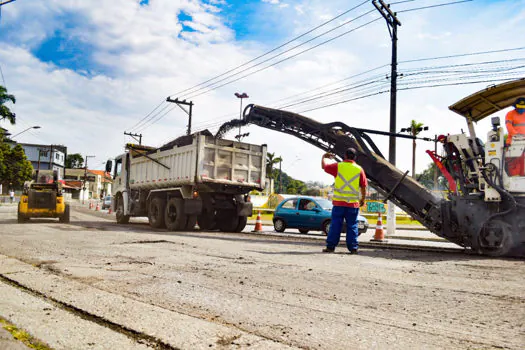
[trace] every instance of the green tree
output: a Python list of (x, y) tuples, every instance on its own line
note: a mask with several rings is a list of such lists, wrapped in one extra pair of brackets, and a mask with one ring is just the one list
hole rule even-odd
[(76, 154), (68, 154), (66, 158), (65, 165), (66, 168), (82, 168), (84, 163), (84, 158), (78, 153), (74, 153)]
[(12, 149), (7, 143), (0, 143), (0, 182), (6, 189), (12, 186), (18, 188), (22, 187), (25, 181), (31, 180), (32, 176), (33, 168), (30, 161), (28, 161), (22, 147), (18, 144)]
[(14, 104), (16, 101), (15, 96), (7, 93), (7, 89), (3, 86), (0, 85), (0, 120), (2, 120), (6, 119), (13, 125), (14, 125), (16, 121), (16, 117), (15, 113), (11, 112), (10, 109), (4, 104), (10, 101)]
[(274, 171), (273, 166), (278, 163), (282, 162), (282, 157), (275, 157), (275, 153), (273, 153), (267, 152), (266, 167), (266, 172), (269, 177), (275, 180), (277, 171)]

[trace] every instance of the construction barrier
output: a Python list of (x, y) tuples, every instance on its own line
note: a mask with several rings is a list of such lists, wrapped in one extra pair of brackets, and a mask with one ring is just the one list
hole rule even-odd
[(260, 211), (258, 211), (258, 215), (257, 216), (254, 230), (251, 232), (263, 232), (261, 216)]
[(384, 231), (382, 221), (382, 217), (380, 211), (378, 214), (378, 219), (374, 236), (371, 240), (371, 241), (380, 242), (384, 242), (386, 241), (384, 237)]

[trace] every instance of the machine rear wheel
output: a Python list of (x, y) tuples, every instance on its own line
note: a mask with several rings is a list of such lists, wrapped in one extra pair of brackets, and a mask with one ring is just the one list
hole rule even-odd
[(17, 219), (18, 223), (25, 223), (29, 221), (29, 218), (25, 216), (25, 215), (20, 212), (20, 203), (18, 204)]
[(59, 222), (64, 223), (69, 223), (70, 221), (70, 207), (68, 203), (67, 205), (66, 203), (64, 212), (62, 215), (59, 219)]
[(478, 239), (480, 250), (482, 254), (495, 257), (508, 255), (513, 249), (512, 229), (510, 224), (504, 222), (499, 220), (494, 220), (485, 223), (479, 233)]

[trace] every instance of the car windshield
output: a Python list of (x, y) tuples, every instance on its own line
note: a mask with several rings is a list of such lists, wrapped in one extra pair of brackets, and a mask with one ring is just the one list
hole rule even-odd
[(333, 205), (332, 202), (326, 199), (316, 199), (316, 201), (321, 208), (326, 209), (332, 209)]

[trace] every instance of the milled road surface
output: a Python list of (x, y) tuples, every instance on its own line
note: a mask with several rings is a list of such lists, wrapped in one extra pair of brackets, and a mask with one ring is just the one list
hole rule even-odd
[(292, 348), (315, 349), (450, 349), (454, 348), (489, 349), (495, 348), (522, 349), (525, 342), (525, 264), (520, 260), (488, 258), (457, 253), (443, 253), (364, 248), (358, 256), (346, 254), (343, 246), (336, 254), (322, 254), (323, 241), (305, 238), (252, 235), (248, 233), (230, 234), (215, 232), (169, 232), (151, 229), (143, 224), (116, 225), (112, 220), (77, 209), (72, 212), (70, 224), (61, 224), (53, 220), (33, 220), (27, 224), (16, 224), (16, 206), (0, 207), (0, 315), (56, 349), (129, 349), (133, 348), (184, 349), (275, 349)]

